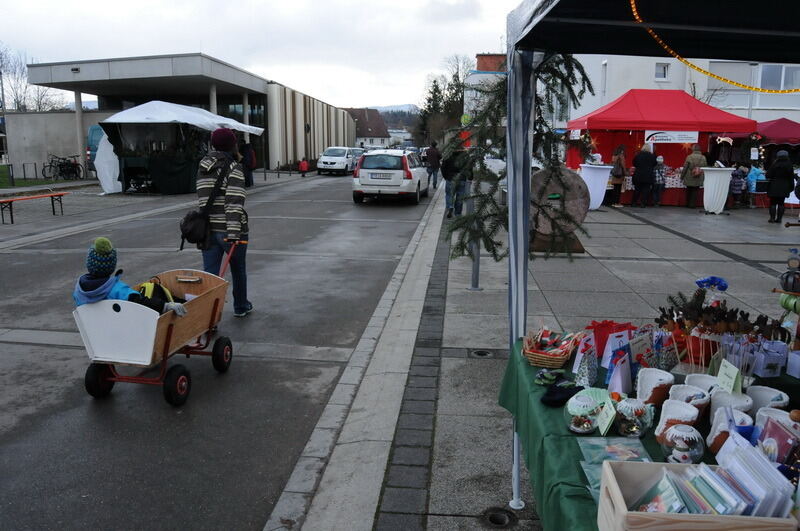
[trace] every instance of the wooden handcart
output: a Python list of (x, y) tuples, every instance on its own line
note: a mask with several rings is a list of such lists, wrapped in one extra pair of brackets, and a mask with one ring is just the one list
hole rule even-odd
[[(106, 300), (77, 307), (73, 313), (88, 354), (92, 362), (86, 370), (84, 387), (92, 397), (101, 398), (108, 395), (116, 382), (124, 382), (162, 386), (165, 400), (175, 407), (185, 403), (191, 390), (191, 373), (183, 364), (174, 364), (168, 369), (168, 359), (177, 354), (210, 356), (214, 368), (221, 373), (227, 372), (232, 359), (233, 347), (231, 340), (224, 336), (217, 337), (217, 325), (220, 321), (229, 283), (219, 276), (192, 269), (168, 270), (157, 275), (160, 282), (176, 297), (186, 300), (187, 315), (179, 317), (172, 311), (162, 314), (142, 305), (122, 300)], [(116, 366), (138, 367), (144, 369), (134, 376), (121, 375)], [(154, 376), (145, 376), (146, 371), (158, 367), (160, 372)], [(231, 257), (229, 252), (224, 268)]]

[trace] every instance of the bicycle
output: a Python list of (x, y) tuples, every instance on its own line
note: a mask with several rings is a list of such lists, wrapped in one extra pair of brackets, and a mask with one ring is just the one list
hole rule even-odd
[(79, 155), (74, 155), (66, 157), (60, 157), (52, 154), (48, 154), (48, 160), (43, 166), (41, 172), (44, 179), (57, 180), (62, 177), (65, 180), (76, 180), (84, 178), (82, 165), (78, 161)]

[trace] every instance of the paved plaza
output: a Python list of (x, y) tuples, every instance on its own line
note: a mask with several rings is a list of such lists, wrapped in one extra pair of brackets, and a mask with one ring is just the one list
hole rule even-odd
[[(189, 402), (179, 410), (167, 407), (156, 390), (119, 385), (109, 401), (95, 402), (83, 392), (82, 379), (87, 360), (71, 315), (70, 286), (83, 267), (83, 257), (91, 237), (107, 234), (117, 244), (127, 277), (155, 268), (200, 266), (197, 251), (176, 252), (176, 219), (194, 203), (190, 196), (157, 197), (97, 196), (96, 188), (77, 189), (65, 201), (65, 217), (50, 215), (48, 204), (28, 204), (0, 234), (4, 292), (1, 317), (0, 472), (12, 479), (0, 486), (0, 507), (12, 523), (58, 521), (110, 526), (121, 517), (154, 523), (177, 510), (206, 515), (194, 528), (281, 529), (484, 529), (486, 509), (506, 506), (510, 497), (511, 417), (496, 401), (508, 354), (508, 263), (481, 258), (480, 291), (469, 291), (472, 263), (468, 257), (451, 260), (442, 189), (418, 208), (392, 201), (352, 206), (344, 179), (283, 177), (261, 182), (248, 200), (255, 235), (248, 271), (258, 310), (245, 321), (226, 315), (221, 326), (234, 338), (237, 355), (229, 375), (218, 378), (202, 360), (190, 360), (196, 384)], [(767, 223), (765, 210), (733, 210), (730, 215), (708, 216), (686, 208), (601, 209), (587, 216), (584, 254), (531, 261), (528, 279), (528, 326), (577, 331), (594, 318), (650, 323), (670, 293), (693, 291), (695, 278), (715, 274), (728, 279), (730, 303), (751, 313), (781, 314), (773, 288), (798, 230)], [(522, 493), (527, 507), (516, 515), (519, 529), (540, 528), (526, 473)], [(32, 501), (24, 506), (12, 503), (22, 494)], [(129, 505), (111, 502), (121, 498), (134, 500)], [(160, 474), (141, 473), (156, 465)]]

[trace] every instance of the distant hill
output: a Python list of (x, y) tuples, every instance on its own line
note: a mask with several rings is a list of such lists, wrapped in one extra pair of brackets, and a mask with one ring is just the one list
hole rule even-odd
[(419, 114), (419, 109), (416, 105), (412, 104), (399, 104), (401, 105), (379, 106), (369, 107), (377, 110), (382, 113), (393, 112), (406, 112), (414, 114)]
[(415, 127), (419, 117), (419, 108), (413, 104), (404, 104), (402, 105), (380, 106), (370, 107), (379, 111), (383, 118), (388, 128), (393, 129), (402, 129), (411, 130)]

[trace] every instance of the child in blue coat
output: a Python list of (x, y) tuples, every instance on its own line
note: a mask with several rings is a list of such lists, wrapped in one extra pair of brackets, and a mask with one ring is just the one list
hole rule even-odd
[(126, 300), (144, 305), (160, 313), (172, 310), (180, 317), (188, 313), (182, 303), (170, 302), (154, 298), (149, 298), (132, 289), (120, 279), (123, 270), (116, 271), (117, 255), (116, 251), (108, 238), (100, 237), (95, 239), (86, 257), (86, 265), (88, 273), (81, 276), (76, 283), (73, 293), (73, 298), (77, 306), (105, 300)]

